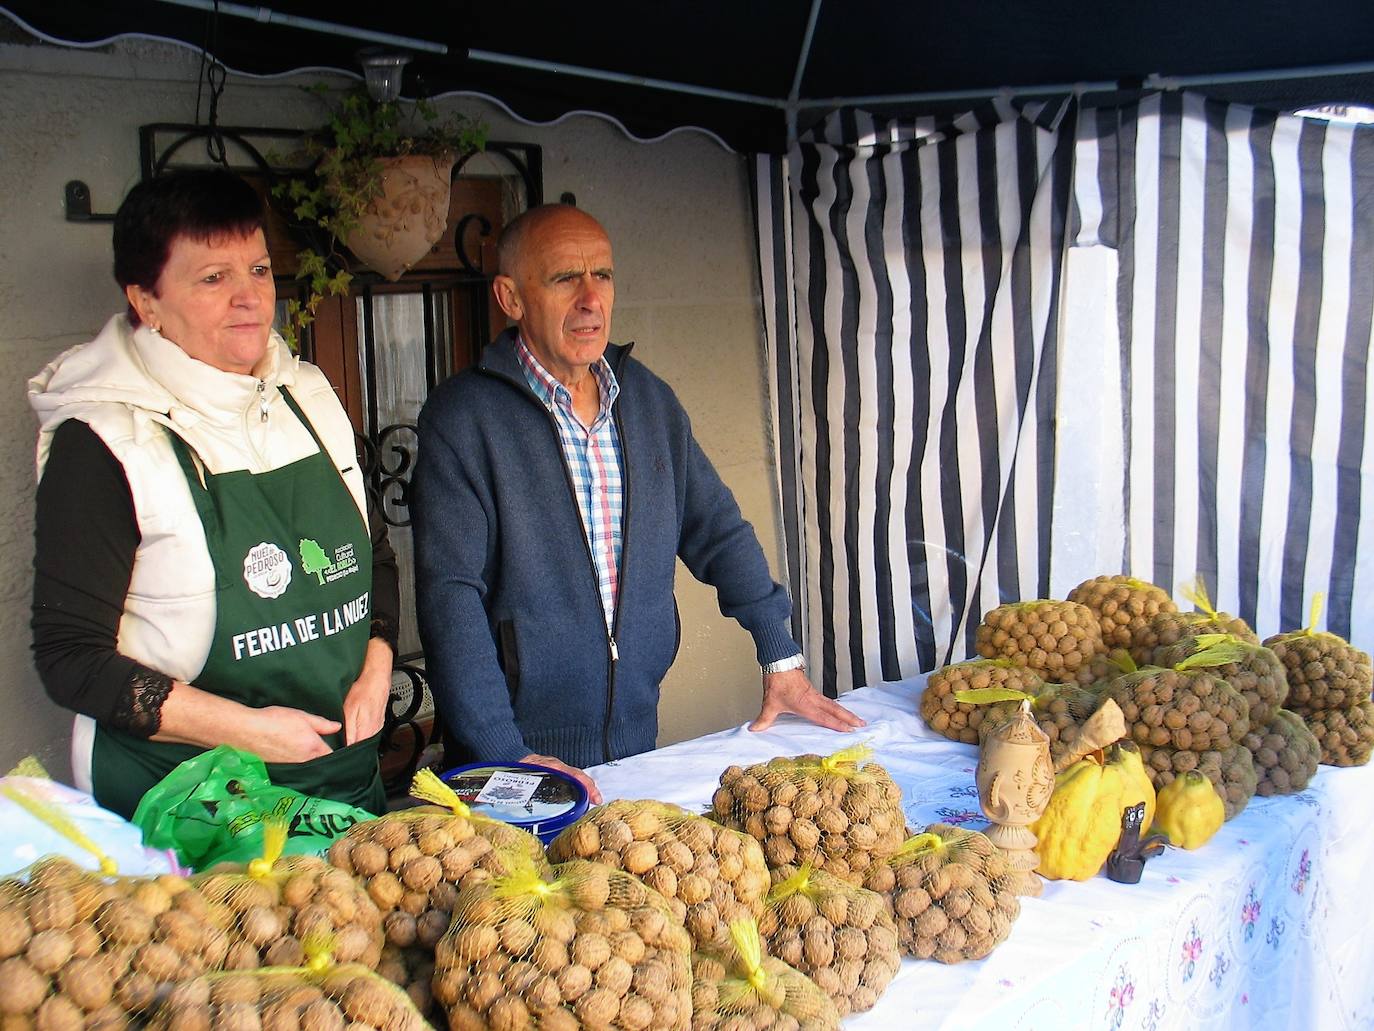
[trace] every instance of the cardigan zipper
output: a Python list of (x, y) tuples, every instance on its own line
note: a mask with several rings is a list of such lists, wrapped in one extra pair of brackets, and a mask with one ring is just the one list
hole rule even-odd
[[(618, 575), (618, 587), (625, 584), (628, 552), (628, 533), (631, 495), (630, 488), (629, 449), (626, 444), (623, 421), (617, 408), (613, 417), (620, 439), (620, 449), (622, 468), (622, 541)], [(605, 761), (612, 761), (611, 734), (615, 689), (615, 676), (619, 657), (616, 641), (622, 607), (618, 589), (609, 640), (610, 656), (606, 712), (603, 737)]]

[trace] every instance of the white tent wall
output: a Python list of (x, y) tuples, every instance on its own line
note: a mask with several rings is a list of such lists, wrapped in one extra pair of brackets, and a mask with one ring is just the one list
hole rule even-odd
[(945, 122), (883, 123), (853, 112), (834, 118), (782, 159), (757, 159), (760, 255), (792, 263), (794, 292), (765, 289), (787, 555), (809, 657), (829, 692), (909, 675), (972, 655), (972, 631), (985, 611), (1003, 602), (1064, 594), (1098, 573), (1125, 573), (1161, 584), (1190, 608), (1182, 589), (1200, 573), (1217, 606), (1245, 617), (1264, 636), (1307, 624), (1314, 596), (1327, 598), (1320, 625), (1371, 649), (1374, 628), (1352, 616), (1374, 602), (1373, 559), (1358, 547), (1373, 529), (1368, 370), (1374, 277), (1374, 131), (1267, 113), (1174, 92), (1125, 107), (1068, 113), (994, 105)]
[[(191, 122), (195, 113), (197, 54), (182, 47), (126, 40), (94, 51), (6, 43), (0, 46), (0, 291), (5, 320), (0, 332), (0, 354), (8, 370), (0, 448), (7, 528), (0, 538), (0, 710), (0, 772), (26, 754), (37, 753), (55, 774), (65, 773), (69, 718), (47, 700), (32, 665), (28, 627), (32, 569), (35, 422), (24, 397), (24, 381), (65, 348), (88, 339), (123, 302), (110, 275), (110, 226), (70, 223), (63, 219), (63, 185), (70, 178), (88, 182), (97, 211), (111, 211), (138, 177), (138, 126), (153, 122)], [(618, 294), (613, 339), (638, 341), (636, 354), (674, 386), (690, 414), (700, 441), (756, 528), (775, 571), (780, 569), (762, 356), (762, 332), (745, 160), (701, 132), (683, 131), (649, 144), (632, 141), (606, 118), (576, 116), (548, 126), (531, 126), (474, 97), (440, 100), (440, 107), (482, 116), (493, 138), (537, 143), (544, 148), (546, 197), (574, 191), (581, 206), (603, 220), (615, 243)], [(681, 653), (663, 688), (660, 741), (666, 743), (739, 723), (757, 714), (761, 684), (750, 638), (719, 613), (714, 595), (683, 570), (677, 579), (683, 634)], [(325, 77), (307, 74), (273, 81), (231, 75), (218, 110), (223, 124), (307, 127), (319, 123), (321, 108), (298, 88)]]

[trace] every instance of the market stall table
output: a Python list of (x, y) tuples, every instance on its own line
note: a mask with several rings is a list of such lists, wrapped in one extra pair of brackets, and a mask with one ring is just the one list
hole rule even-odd
[[(1255, 799), (1204, 847), (1194, 852), (1171, 849), (1148, 863), (1139, 885), (1120, 885), (1101, 875), (1087, 882), (1047, 882), (1042, 897), (1022, 899), (1022, 913), (1007, 941), (984, 960), (949, 966), (908, 958), (876, 1008), (845, 1020), (846, 1029), (970, 1028), (1063, 1029), (1267, 1028), (1336, 1029), (1374, 1027), (1374, 908), (1364, 866), (1374, 854), (1374, 766), (1342, 770), (1322, 765), (1308, 788), (1297, 795)], [(740, 727), (598, 767), (592, 771), (606, 798), (657, 798), (698, 812), (708, 808), (720, 772), (731, 763), (746, 765), (780, 755), (830, 752), (865, 740), (901, 787), (908, 825), (917, 830), (936, 821), (983, 829), (974, 782), (976, 748), (947, 741), (927, 728), (915, 712), (925, 677), (850, 692), (842, 701), (869, 724), (856, 734), (838, 735), (788, 717), (761, 735)]]

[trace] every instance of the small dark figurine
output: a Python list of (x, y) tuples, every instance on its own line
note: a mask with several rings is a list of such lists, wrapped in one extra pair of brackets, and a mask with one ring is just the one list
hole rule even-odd
[(1108, 855), (1106, 866), (1107, 876), (1114, 881), (1130, 884), (1138, 883), (1141, 878), (1146, 859), (1163, 851), (1169, 839), (1163, 834), (1150, 835), (1141, 841), (1140, 833), (1145, 811), (1145, 803), (1141, 802), (1124, 810), (1122, 821), (1122, 833), (1116, 849)]

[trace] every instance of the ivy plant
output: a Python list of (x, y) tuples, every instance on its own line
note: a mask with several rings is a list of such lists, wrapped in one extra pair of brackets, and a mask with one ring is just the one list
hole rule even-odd
[[(347, 293), (352, 279), (343, 241), (358, 227), (370, 204), (382, 193), (383, 158), (411, 155), (440, 155), (451, 153), (458, 159), (485, 147), (487, 128), (481, 121), (454, 114), (443, 118), (431, 102), (423, 99), (412, 101), (375, 101), (361, 86), (344, 93), (332, 108), (324, 125), (306, 135), (303, 149), (310, 166), (273, 186), (273, 193), (297, 223), (317, 227), (328, 240), (323, 253), (312, 247), (297, 252), (297, 278), (307, 282), (306, 301), (289, 300), (283, 336), (294, 350), (324, 298)], [(327, 103), (332, 89), (321, 83), (308, 89)]]

